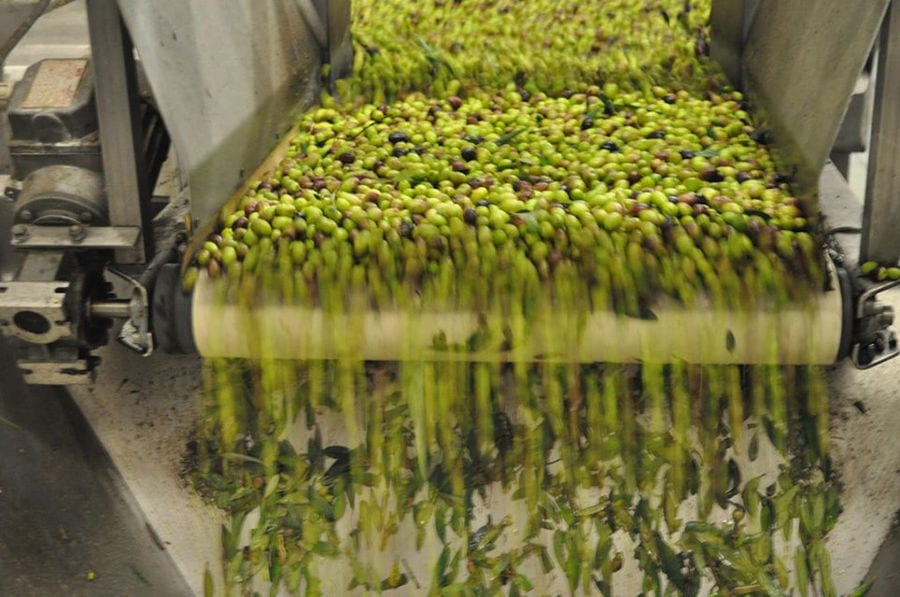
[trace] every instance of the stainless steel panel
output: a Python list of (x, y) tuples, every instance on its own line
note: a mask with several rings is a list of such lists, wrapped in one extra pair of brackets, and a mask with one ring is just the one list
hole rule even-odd
[(350, 0), (318, 0), (325, 5), (325, 18), (328, 31), (328, 60), (331, 66), (331, 81), (349, 75), (352, 69), (352, 45), (350, 35), (351, 11)]
[(295, 2), (230, 0), (119, 0), (120, 7), (155, 97), (174, 142), (180, 163), (189, 175), (193, 215), (203, 222), (209, 220), (287, 131), (297, 116), (317, 99), (319, 90), (320, 48)]
[(891, 6), (883, 27), (879, 52), (879, 60), (876, 78), (876, 91), (863, 226), (862, 253), (862, 261), (873, 260), (885, 264), (894, 264), (900, 260), (900, 3), (894, 1)]
[(813, 197), (819, 175), (834, 142), (855, 84), (872, 46), (890, 0), (870, 0), (866, 2), (848, 2), (844, 0), (763, 0), (750, 30), (744, 51), (744, 87), (773, 134), (777, 154), (781, 162), (796, 167), (794, 177), (797, 191), (805, 200)]
[(711, 38), (710, 49), (712, 59), (717, 61), (732, 84), (737, 87), (742, 87), (742, 55), (745, 41), (754, 19), (761, 0), (712, 0), (710, 19)]

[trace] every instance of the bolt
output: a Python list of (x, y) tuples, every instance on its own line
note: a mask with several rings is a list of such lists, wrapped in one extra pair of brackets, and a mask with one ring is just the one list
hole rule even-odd
[(87, 233), (85, 227), (79, 224), (72, 224), (68, 229), (70, 237), (73, 241), (78, 242), (82, 241), (86, 236)]
[(14, 238), (19, 241), (25, 240), (29, 235), (28, 229), (25, 225), (21, 224), (17, 224), (12, 227), (11, 231)]
[(93, 216), (90, 212), (84, 211), (79, 214), (79, 220), (83, 223), (89, 223), (93, 220)]
[(19, 216), (22, 221), (29, 222), (34, 219), (34, 214), (29, 210), (24, 208), (19, 214)]

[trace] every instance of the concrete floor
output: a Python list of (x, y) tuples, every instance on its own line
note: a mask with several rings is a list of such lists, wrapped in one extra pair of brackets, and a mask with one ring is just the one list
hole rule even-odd
[(157, 544), (145, 519), (78, 407), (63, 389), (26, 387), (15, 367), (9, 345), (0, 340), (0, 473), (0, 595), (41, 597), (50, 595), (133, 596), (177, 596), (191, 594), (167, 552)]

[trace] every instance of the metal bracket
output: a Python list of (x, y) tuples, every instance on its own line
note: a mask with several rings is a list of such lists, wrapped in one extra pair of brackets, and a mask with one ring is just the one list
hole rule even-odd
[(22, 371), (25, 382), (29, 384), (52, 385), (64, 385), (87, 384), (94, 382), (96, 374), (96, 367), (100, 359), (91, 355), (84, 355), (76, 346), (58, 346), (49, 348), (49, 353), (40, 355), (34, 355), (18, 360), (17, 365)]
[(99, 226), (95, 227), (76, 224), (69, 226), (49, 226), (17, 224), (13, 227), (11, 243), (15, 248), (36, 249), (50, 248), (55, 249), (132, 249), (138, 246), (141, 236), (141, 228), (134, 226)]
[(147, 289), (136, 279), (114, 268), (109, 268), (108, 271), (132, 286), (132, 296), (128, 306), (131, 317), (125, 321), (117, 337), (118, 341), (128, 348), (146, 357), (153, 353), (154, 341), (149, 322), (150, 306)]
[(65, 300), (69, 287), (69, 282), (11, 282), (0, 284), (0, 329), (4, 334), (37, 344), (48, 344), (72, 335), (72, 328), (65, 309)]
[(894, 314), (892, 306), (876, 302), (875, 298), (878, 294), (895, 287), (900, 286), (900, 279), (876, 285), (864, 291), (858, 298), (855, 312), (857, 332), (856, 342), (852, 351), (851, 358), (855, 366), (860, 369), (867, 369), (900, 355), (900, 349), (895, 331), (890, 327), (894, 321)]

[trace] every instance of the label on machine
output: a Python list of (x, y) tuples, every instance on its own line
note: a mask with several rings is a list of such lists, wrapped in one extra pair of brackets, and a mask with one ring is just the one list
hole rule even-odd
[(67, 108), (72, 104), (87, 66), (87, 59), (47, 59), (41, 63), (37, 73), (32, 82), (22, 106), (23, 108), (34, 109)]

